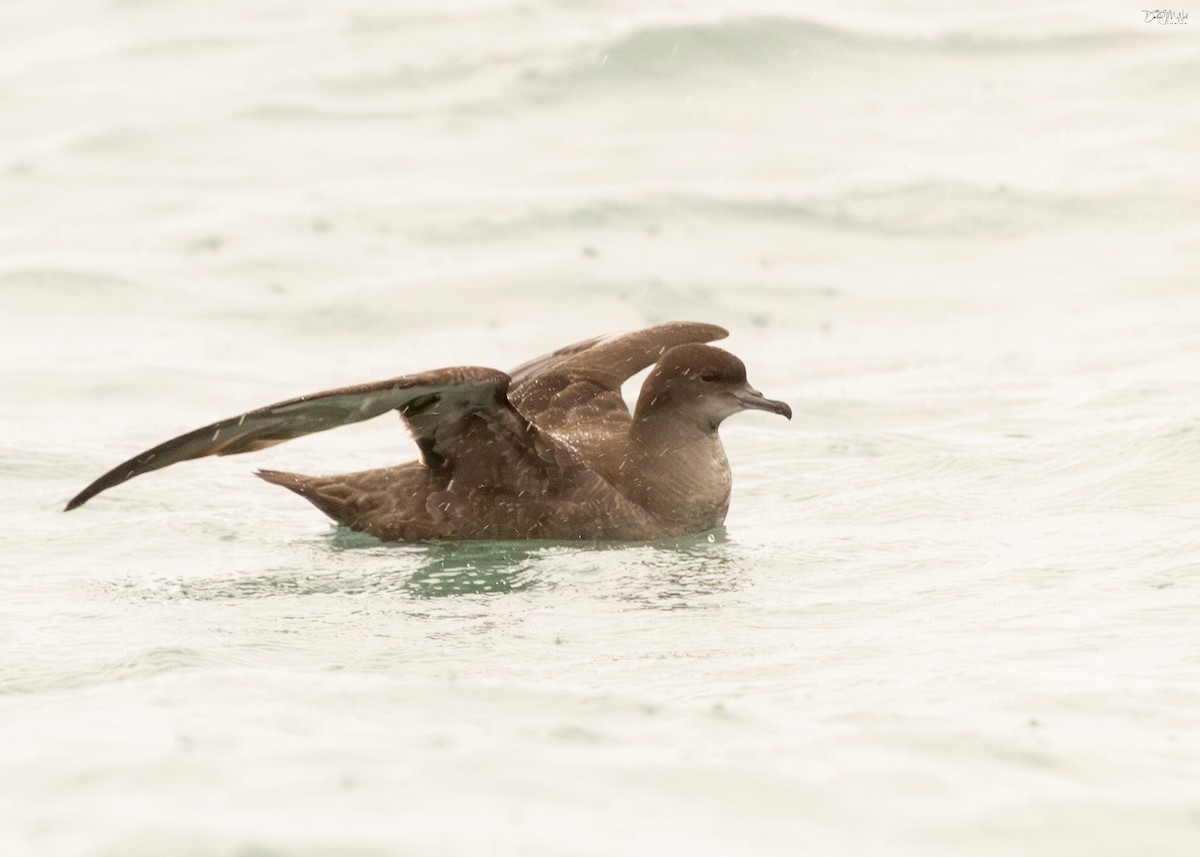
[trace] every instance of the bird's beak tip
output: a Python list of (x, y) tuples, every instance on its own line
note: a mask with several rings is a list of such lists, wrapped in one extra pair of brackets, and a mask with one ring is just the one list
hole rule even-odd
[(792, 409), (788, 404), (782, 401), (768, 399), (759, 392), (751, 388), (747, 388), (744, 392), (736, 396), (744, 408), (765, 411), (783, 416), (790, 421), (792, 417)]

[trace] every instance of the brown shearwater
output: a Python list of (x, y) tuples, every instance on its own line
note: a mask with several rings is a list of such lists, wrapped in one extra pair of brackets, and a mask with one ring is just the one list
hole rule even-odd
[[(421, 461), (337, 476), (307, 476), (263, 469), (258, 476), (300, 494), (339, 524), (388, 540), (558, 539), (647, 540), (702, 532), (722, 524), (728, 509), (732, 478), (717, 428), (726, 417), (748, 408), (792, 417), (789, 405), (768, 399), (748, 385), (742, 360), (705, 343), (728, 335), (720, 326), (674, 321), (629, 333), (586, 340), (523, 364), (510, 373), (482, 367), (447, 368), (303, 396), (222, 420), (169, 440), (122, 463), (92, 483), (67, 504), (66, 511), (78, 507), (97, 494), (138, 475), (192, 458), (250, 452), (301, 436), (397, 411), (417, 443)], [(621, 383), (653, 363), (632, 415), (621, 396)]]

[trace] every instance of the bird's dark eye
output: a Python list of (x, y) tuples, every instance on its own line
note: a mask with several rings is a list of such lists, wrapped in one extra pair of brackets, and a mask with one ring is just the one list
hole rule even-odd
[(710, 383), (718, 381), (719, 377), (718, 373), (711, 371), (703, 372), (699, 375), (701, 381)]

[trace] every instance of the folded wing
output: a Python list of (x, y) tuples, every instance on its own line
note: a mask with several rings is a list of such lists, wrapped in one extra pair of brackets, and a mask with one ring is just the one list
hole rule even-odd
[[(479, 425), (485, 427), (493, 444), (507, 444), (512, 455), (526, 460), (534, 453), (527, 423), (513, 409), (505, 395), (510, 379), (504, 372), (481, 367), (457, 367), (321, 392), (284, 401), (204, 426), (158, 445), (113, 468), (74, 497), (66, 506), (67, 511), (78, 507), (97, 494), (141, 474), (190, 459), (246, 453), (306, 435), (370, 419), (396, 409), (409, 425), (427, 466), (450, 467), (461, 457), (470, 458), (478, 444), (465, 445), (463, 440), (477, 438)], [(463, 432), (464, 427), (476, 426), (476, 430)]]

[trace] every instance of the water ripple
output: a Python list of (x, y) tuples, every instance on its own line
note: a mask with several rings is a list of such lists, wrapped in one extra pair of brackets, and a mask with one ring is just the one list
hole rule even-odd
[(195, 649), (180, 647), (153, 647), (98, 662), (80, 663), (69, 668), (49, 669), (35, 663), (24, 664), (19, 671), (0, 682), (0, 694), (20, 694), (48, 692), (115, 683), (181, 670), (201, 668), (216, 663), (216, 659)]

